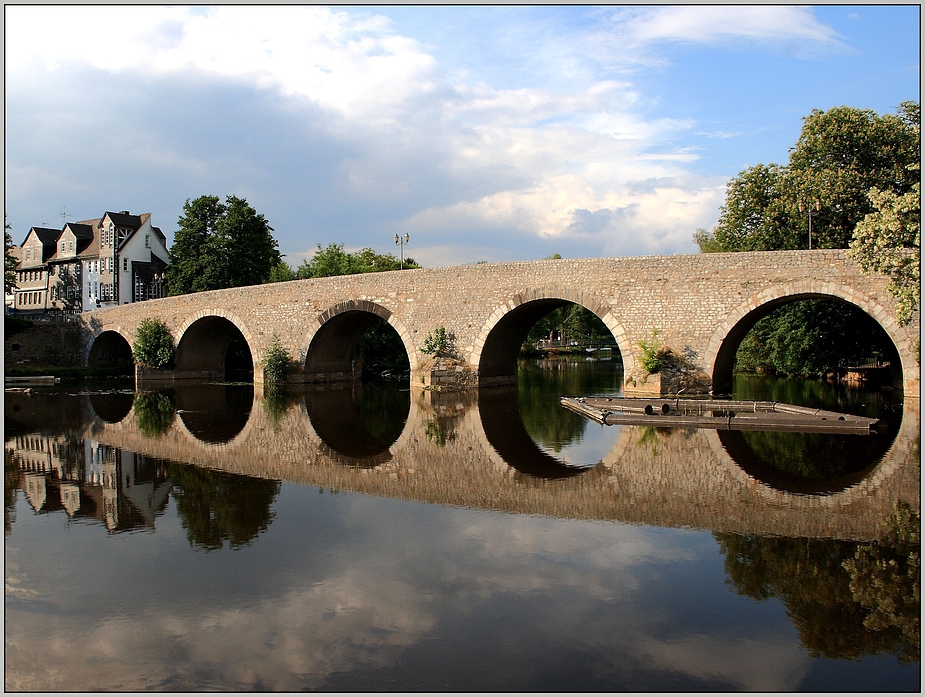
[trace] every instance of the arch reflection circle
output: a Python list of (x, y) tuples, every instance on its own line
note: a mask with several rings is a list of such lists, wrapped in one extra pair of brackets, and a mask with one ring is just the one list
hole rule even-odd
[(312, 387), (306, 389), (304, 400), (305, 408), (313, 429), (328, 451), (328, 455), (350, 467), (372, 468), (391, 460), (390, 448), (400, 437), (407, 422), (411, 404), (410, 390), (398, 389), (396, 385), (356, 382)]
[(254, 399), (253, 385), (245, 384), (179, 384), (173, 390), (176, 412), (188, 432), (200, 442), (208, 444), (225, 444), (235, 438), (245, 427), (250, 417)]

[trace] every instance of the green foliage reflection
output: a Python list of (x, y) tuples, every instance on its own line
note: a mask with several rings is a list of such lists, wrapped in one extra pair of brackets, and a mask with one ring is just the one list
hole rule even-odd
[(176, 409), (173, 399), (169, 394), (155, 391), (136, 393), (133, 404), (133, 409), (138, 427), (144, 437), (157, 438), (165, 433), (174, 421)]
[(782, 602), (799, 633), (801, 642), (812, 656), (833, 659), (854, 659), (881, 654), (895, 655), (901, 663), (918, 662), (920, 650), (920, 517), (902, 503), (888, 524), (888, 533), (880, 541), (873, 543), (801, 538), (782, 538), (716, 533), (728, 578), (727, 583), (738, 593), (761, 601), (776, 597)]
[(280, 482), (203, 469), (190, 465), (171, 463), (167, 467), (174, 486), (172, 494), (177, 504), (177, 510), (191, 546), (211, 550), (221, 549), (226, 541), (233, 550), (250, 544), (259, 534), (267, 529), (274, 516), (271, 507), (280, 490)]

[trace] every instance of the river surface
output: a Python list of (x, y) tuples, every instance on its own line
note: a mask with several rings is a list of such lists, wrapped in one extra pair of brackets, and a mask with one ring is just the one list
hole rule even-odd
[(120, 384), (66, 385), (5, 394), (5, 678), (7, 690), (673, 691), (716, 690), (918, 691), (920, 687), (919, 533), (920, 485), (918, 403), (900, 402), (895, 395), (808, 381), (738, 378), (734, 398), (781, 401), (881, 418), (877, 435), (819, 435), (598, 425), (559, 406), (559, 396), (621, 395), (622, 373), (611, 361), (567, 360), (524, 362), (516, 387), (467, 392), (410, 392), (397, 386), (367, 384), (264, 397), (246, 385), (202, 385), (142, 393)]

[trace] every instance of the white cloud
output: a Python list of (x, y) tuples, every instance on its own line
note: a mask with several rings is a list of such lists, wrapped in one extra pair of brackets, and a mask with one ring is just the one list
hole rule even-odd
[[(24, 197), (42, 195), (76, 209), (92, 190), (110, 206), (129, 197), (107, 173), (80, 168), (81, 178), (61, 173), (104, 148), (121, 169), (145, 180), (133, 183), (169, 234), (176, 212), (161, 220), (159, 210), (178, 212), (183, 200), (203, 193), (247, 195), (277, 230), (283, 252), (296, 257), (319, 242), (378, 246), (379, 237), (405, 231), (428, 234), (428, 244), (415, 259), (431, 265), (467, 258), (518, 258), (529, 239), (539, 244), (571, 237), (580, 255), (694, 251), (692, 233), (714, 222), (723, 194), (712, 177), (682, 177), (675, 186), (639, 193), (631, 183), (687, 175), (700, 153), (679, 144), (698, 129), (695, 120), (651, 115), (652, 106), (631, 82), (599, 74), (598, 52), (630, 64), (666, 42), (799, 41), (801, 45), (838, 46), (838, 36), (802, 8), (663, 7), (606, 11), (605, 31), (576, 29), (553, 33), (551, 25), (523, 35), (542, 39), (557, 60), (541, 62), (547, 73), (561, 64), (561, 76), (502, 88), (471, 78), (457, 65), (440, 65), (431, 47), (398, 32), (392, 20), (369, 11), (296, 6), (220, 6), (204, 8), (140, 6), (15, 6), (7, 8), (8, 132), (17, 144), (8, 155), (8, 171), (30, 171), (29, 181), (9, 180), (8, 205), (16, 216)], [(18, 105), (27, 103), (43, 115), (41, 133)], [(53, 153), (59, 162), (35, 163), (37, 148)], [(142, 106), (137, 101), (157, 91), (162, 101)], [(87, 89), (91, 85), (113, 85), (102, 95)], [(77, 111), (59, 102), (93, 104)], [(531, 47), (511, 44), (511, 51), (528, 54)], [(303, 224), (304, 211), (312, 210), (313, 226)], [(122, 94), (131, 106), (110, 104)], [(25, 230), (37, 221), (13, 221)], [(234, 95), (238, 102), (221, 101), (220, 94)], [(472, 253), (447, 254), (462, 245)], [(167, 206), (149, 198), (171, 199)]]
[(804, 58), (847, 49), (842, 37), (834, 30), (817, 19), (810, 8), (800, 7), (746, 5), (742, 6), (670, 6), (643, 8), (619, 9), (607, 13), (605, 30), (592, 32), (594, 43), (605, 51), (606, 60), (615, 66), (633, 66), (642, 63), (662, 63), (665, 59), (661, 52), (669, 44), (719, 45), (749, 47), (759, 44)]

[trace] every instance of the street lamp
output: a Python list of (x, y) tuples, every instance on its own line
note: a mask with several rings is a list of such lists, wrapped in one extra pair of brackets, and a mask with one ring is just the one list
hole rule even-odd
[(397, 233), (394, 238), (395, 243), (400, 246), (400, 269), (403, 269), (403, 249), (404, 245), (408, 243), (410, 238), (407, 232), (402, 239)]
[(815, 204), (815, 211), (812, 206), (806, 206), (801, 200), (798, 204), (799, 210), (802, 214), (806, 210), (808, 214), (808, 233), (809, 249), (812, 249), (812, 218), (817, 215), (821, 210), (821, 204), (820, 200), (816, 199)]

